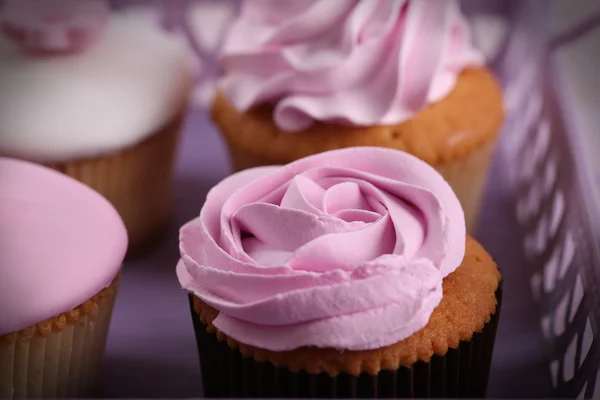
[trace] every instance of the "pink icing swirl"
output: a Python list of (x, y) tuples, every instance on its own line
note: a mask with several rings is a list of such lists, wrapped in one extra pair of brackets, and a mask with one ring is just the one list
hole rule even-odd
[(0, 28), (6, 36), (27, 50), (35, 52), (69, 52), (82, 50), (98, 38), (106, 25), (110, 10), (108, 3), (102, 0), (4, 0), (3, 7), (0, 11)]
[(365, 147), (343, 149), (315, 155), (281, 167), (264, 167), (243, 171), (225, 179), (211, 190), (199, 217), (186, 224), (180, 231), (181, 260), (177, 268), (178, 277), (183, 287), (220, 312), (214, 323), (224, 333), (244, 343), (275, 351), (283, 351), (305, 346), (330, 347), (354, 350), (378, 348), (400, 341), (424, 327), (442, 296), (442, 279), (456, 269), (462, 261), (465, 250), (465, 225), (463, 211), (451, 188), (433, 168), (409, 154), (390, 149)]
[(355, 125), (395, 124), (407, 120), (427, 104), (440, 100), (450, 92), (460, 71), (468, 65), (480, 65), (484, 57), (471, 46), (469, 28), (456, 0), (308, 0), (304, 1), (250, 0), (243, 4), (241, 14), (231, 28), (222, 52), (222, 60), (226, 73), (220, 83), (220, 88), (236, 108), (243, 111), (263, 102), (274, 103), (274, 121), (284, 131), (299, 131), (309, 127), (316, 120)]

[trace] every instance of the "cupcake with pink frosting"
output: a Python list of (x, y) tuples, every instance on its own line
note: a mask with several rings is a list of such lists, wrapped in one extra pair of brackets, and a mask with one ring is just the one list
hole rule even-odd
[(380, 146), (406, 151), (434, 166), (452, 186), (464, 208), (469, 233), (475, 230), (483, 188), (503, 116), (501, 92), (493, 74), (484, 66), (484, 56), (471, 44), (470, 29), (457, 1), (415, 0), (332, 1), (324, 0), (298, 1), (252, 0), (243, 3), (240, 14), (229, 31), (220, 57), (224, 72), (212, 110), (213, 119), (225, 138), (235, 170), (261, 165), (281, 165), (309, 155), (338, 148), (358, 146)]
[(412, 155), (389, 148), (359, 147), (330, 151), (301, 159), (284, 166), (270, 166), (248, 169), (228, 177), (210, 191), (199, 216), (182, 227), (180, 234), (181, 258), (176, 271), (183, 289), (188, 290), (201, 363), (206, 397), (246, 397), (339, 398), (364, 397), (484, 397), (486, 389), (500, 304), (500, 274), (493, 259), (466, 231), (463, 210), (451, 187), (435, 169)]
[(43, 164), (65, 173), (83, 182), (102, 194), (116, 207), (126, 224), (132, 248), (140, 248), (164, 229), (170, 221), (172, 197), (172, 174), (177, 140), (187, 108), (187, 98), (192, 87), (193, 67), (187, 44), (182, 37), (166, 33), (161, 26), (157, 8), (134, 6), (118, 11), (111, 10), (105, 0), (4, 0), (0, 10), (0, 155)]
[(83, 184), (49, 168), (19, 160), (0, 157), (0, 398), (37, 398), (92, 397), (105, 345), (112, 309), (119, 283), (119, 273), (127, 248), (127, 235), (125, 227), (115, 208), (104, 198)]

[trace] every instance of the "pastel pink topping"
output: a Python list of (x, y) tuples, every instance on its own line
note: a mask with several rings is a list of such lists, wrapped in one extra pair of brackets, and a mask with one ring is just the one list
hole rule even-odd
[(409, 154), (389, 149), (364, 147), (343, 149), (315, 155), (281, 167), (265, 167), (247, 170), (228, 177), (210, 191), (199, 217), (186, 224), (180, 231), (181, 260), (177, 268), (178, 277), (183, 287), (220, 312), (214, 323), (224, 333), (244, 343), (275, 351), (283, 351), (305, 346), (330, 347), (353, 350), (378, 348), (400, 341), (424, 327), (442, 296), (442, 279), (456, 269), (462, 261), (465, 250), (465, 225), (463, 211), (452, 189), (433, 168)]
[(482, 64), (484, 57), (471, 46), (469, 28), (456, 0), (309, 0), (304, 1), (252, 0), (243, 3), (241, 14), (231, 28), (222, 53), (222, 60), (226, 73), (219, 85), (234, 106), (243, 112), (260, 103), (275, 104), (273, 116), (276, 124), (284, 131), (299, 131), (308, 127), (316, 120), (356, 125), (393, 124), (407, 120), (427, 104), (440, 100), (451, 91), (460, 72), (465, 66)]
[(59, 172), (31, 163), (0, 157), (0, 336), (20, 330), (73, 309), (97, 294), (111, 283), (119, 271), (127, 248), (127, 233), (122, 220), (112, 205), (103, 197), (85, 185)]
[(106, 25), (110, 10), (109, 6), (106, 1), (100, 0), (4, 0), (4, 4), (0, 12), (0, 28), (4, 34), (27, 50), (38, 52), (68, 52), (82, 50), (98, 38)]

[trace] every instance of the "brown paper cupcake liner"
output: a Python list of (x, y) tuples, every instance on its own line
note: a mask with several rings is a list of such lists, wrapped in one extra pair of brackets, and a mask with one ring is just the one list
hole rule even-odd
[(461, 341), (458, 348), (450, 348), (444, 356), (434, 355), (429, 362), (419, 361), (409, 367), (401, 367), (395, 371), (382, 370), (376, 375), (363, 373), (358, 376), (342, 373), (333, 377), (325, 373), (317, 374), (310, 374), (304, 371), (292, 372), (284, 367), (277, 367), (267, 362), (257, 362), (253, 358), (245, 357), (237, 350), (229, 347), (226, 341), (219, 340), (214, 332), (209, 332), (194, 309), (193, 294), (189, 296), (192, 316), (200, 359), (205, 397), (210, 398), (404, 398), (412, 397), (423, 398), (431, 397), (436, 398), (485, 398), (502, 298), (502, 290), (500, 285), (496, 293), (497, 303), (496, 311), (481, 331), (474, 334), (470, 341)]
[(66, 174), (86, 184), (101, 194), (111, 202), (119, 213), (124, 222), (128, 232), (130, 253), (141, 248), (158, 235), (168, 226), (172, 214), (173, 174), (177, 144), (181, 129), (183, 117), (179, 116), (162, 129), (142, 142), (120, 152), (104, 156), (48, 166)]
[[(460, 201), (464, 211), (468, 234), (474, 234), (477, 230), (481, 205), (488, 174), (496, 146), (496, 140), (492, 140), (479, 148), (472, 151), (464, 157), (447, 163), (434, 166), (450, 185)], [(272, 164), (269, 160), (249, 154), (236, 147), (232, 143), (228, 143), (229, 154), (234, 170), (239, 171), (249, 168)]]
[(86, 302), (70, 311), (19, 331), (0, 336), (0, 398), (42, 398), (89, 397), (93, 395), (100, 362), (104, 351), (111, 314), (119, 282), (117, 277), (111, 285)]

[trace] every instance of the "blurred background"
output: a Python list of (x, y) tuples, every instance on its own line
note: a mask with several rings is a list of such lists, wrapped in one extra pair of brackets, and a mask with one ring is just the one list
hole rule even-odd
[[(497, 261), (504, 276), (504, 302), (488, 392), (489, 397), (516, 398), (543, 397), (600, 398), (600, 125), (600, 2), (583, 0), (576, 2), (523, 0), (519, 1), (465, 0), (462, 5), (471, 22), (477, 46), (485, 52), (503, 87), (508, 116), (486, 190), (486, 200), (477, 237)], [(237, 0), (168, 0), (153, 2), (138, 0), (112, 0), (115, 9), (148, 2), (160, 11), (164, 28), (182, 35), (196, 56), (198, 70), (183, 136), (179, 143), (176, 170), (175, 214), (165, 237), (149, 251), (127, 261), (109, 335), (101, 385), (101, 396), (116, 398), (198, 397), (201, 393), (200, 370), (186, 296), (180, 288), (173, 271), (178, 258), (177, 231), (182, 224), (198, 214), (208, 189), (231, 172), (224, 144), (206, 114), (220, 73), (217, 57), (224, 32), (238, 9)]]

